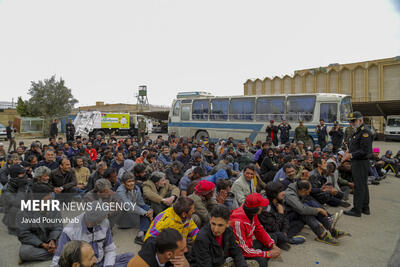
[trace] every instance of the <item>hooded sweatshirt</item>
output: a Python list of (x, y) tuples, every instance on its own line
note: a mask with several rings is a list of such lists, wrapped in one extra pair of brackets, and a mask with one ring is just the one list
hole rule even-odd
[(131, 172), (134, 167), (136, 164), (133, 160), (127, 159), (124, 162), (124, 166), (118, 171), (118, 175), (117, 177), (119, 181), (120, 181), (122, 177), (125, 172)]

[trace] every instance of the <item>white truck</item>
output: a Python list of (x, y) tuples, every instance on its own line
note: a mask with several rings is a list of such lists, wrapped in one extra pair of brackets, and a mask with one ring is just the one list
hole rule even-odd
[(73, 123), (75, 127), (76, 131), (75, 136), (80, 136), (84, 135), (91, 136), (95, 136), (99, 135), (104, 136), (108, 134), (114, 134), (120, 136), (137, 136), (138, 132), (137, 126), (139, 121), (144, 118), (147, 125), (147, 134), (152, 132), (152, 127), (153, 127), (151, 119), (149, 119), (141, 115), (126, 113), (108, 113), (97, 111), (79, 111)]
[(400, 140), (400, 115), (390, 115), (388, 116), (387, 117), (387, 121), (384, 132), (384, 139), (385, 141), (394, 140)]

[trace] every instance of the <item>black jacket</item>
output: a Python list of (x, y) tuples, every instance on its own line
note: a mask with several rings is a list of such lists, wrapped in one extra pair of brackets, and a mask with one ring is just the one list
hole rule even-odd
[(272, 171), (276, 172), (279, 170), (277, 162), (275, 158), (271, 158), (268, 156), (266, 156), (262, 162), (261, 166), (260, 167), (260, 174), (262, 175), (270, 171)]
[(66, 126), (66, 134), (72, 136), (74, 136), (75, 132), (75, 128), (74, 124), (67, 123)]
[[(278, 133), (279, 129), (278, 126), (272, 125), (274, 126), (268, 125), (266, 129), (266, 132), (268, 136), (269, 137), (274, 140), (278, 140)], [(271, 133), (273, 132), (273, 139)]]
[(289, 222), (285, 215), (283, 214), (278, 213), (277, 209), (276, 209), (275, 205), (271, 204), (268, 206), (263, 208), (263, 209), (260, 215), (258, 215), (258, 218), (260, 222), (264, 228), (267, 232), (267, 233), (282, 232), (287, 234), (289, 230)]
[(287, 141), (285, 140), (289, 140), (291, 127), (289, 124), (285, 125), (282, 124), (278, 126), (279, 131), (280, 129), (281, 134), (280, 136), (282, 140)]
[(344, 133), (342, 128), (337, 129), (339, 130), (334, 130), (332, 129), (329, 133), (329, 134), (331, 137), (332, 143), (335, 149), (339, 148), (342, 144), (344, 136)]
[(177, 174), (176, 174), (172, 171), (172, 167), (168, 167), (165, 171), (166, 177), (170, 182), (173, 186), (174, 185), (178, 186), (179, 184), (180, 179), (182, 178), (184, 174), (183, 171), (181, 171)]
[(325, 142), (326, 137), (328, 134), (327, 130), (327, 126), (326, 125), (322, 126), (321, 125), (317, 125), (316, 130), (316, 131), (318, 138), (318, 142)]
[[(156, 258), (156, 247), (155, 249), (156, 242), (156, 238), (152, 237), (151, 237), (147, 239), (145, 243), (142, 247), (138, 254), (150, 267), (159, 267), (159, 265)], [(167, 262), (164, 267), (168, 267), (173, 266), (171, 262)]]
[(53, 136), (58, 135), (58, 128), (56, 123), (52, 123), (50, 127), (50, 136)]
[(243, 256), (241, 249), (236, 241), (233, 231), (229, 226), (226, 230), (223, 235), (223, 250), (219, 245), (215, 239), (213, 235), (209, 223), (199, 231), (199, 232), (194, 244), (192, 252), (192, 262), (189, 266), (202, 267), (218, 267), (225, 263), (225, 260), (228, 256), (233, 258), (236, 267), (243, 267), (248, 266)]
[[(57, 219), (61, 220), (61, 213), (57, 211), (49, 212), (41, 213), (43, 212), (21, 211), (17, 214), (17, 221), (19, 227), (18, 238), (22, 244), (31, 245), (35, 247), (39, 247), (43, 243), (47, 243), (54, 239), (56, 243), (58, 239), (63, 230), (63, 226), (61, 221), (57, 221), (49, 223), (47, 222), (43, 222), (42, 219), (44, 217), (51, 219)], [(38, 222), (33, 222), (33, 220), (29, 223), (22, 222), (22, 218), (27, 219), (36, 219), (40, 218)]]
[(349, 151), (352, 155), (352, 159), (355, 160), (364, 160), (368, 159), (372, 157), (372, 147), (373, 137), (371, 132), (366, 128), (364, 124), (362, 124), (352, 136), (349, 141)]
[(63, 187), (65, 192), (66, 191), (70, 191), (72, 189), (77, 185), (77, 181), (75, 176), (75, 172), (71, 170), (68, 173), (64, 174), (61, 172), (60, 168), (58, 168), (50, 172), (50, 182), (52, 186), (57, 187)]
[(6, 162), (3, 167), (0, 170), (0, 182), (3, 186), (7, 184), (8, 180), (9, 180), (10, 168)]
[(9, 126), (6, 127), (7, 138), (10, 139), (12, 138), (12, 132), (14, 129)]
[(88, 182), (86, 186), (86, 190), (88, 191), (92, 191), (90, 190), (94, 189), (95, 182), (100, 179), (104, 177), (100, 176), (98, 172), (96, 171), (92, 173), (88, 178)]

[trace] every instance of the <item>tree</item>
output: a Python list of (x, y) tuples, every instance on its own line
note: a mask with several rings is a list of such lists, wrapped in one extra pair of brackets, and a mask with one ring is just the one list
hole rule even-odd
[(50, 79), (46, 79), (43, 81), (34, 82), (34, 81), (31, 82), (31, 86), (28, 93), (31, 97), (27, 103), (27, 113), (31, 116), (43, 116), (48, 120), (62, 115), (66, 115), (71, 112), (74, 105), (79, 102), (73, 96), (70, 89), (65, 86), (65, 81), (61, 78), (57, 81), (54, 74)]
[(28, 109), (28, 101), (23, 101), (21, 97), (18, 97), (17, 106), (16, 108), (19, 115), (23, 117), (30, 116)]

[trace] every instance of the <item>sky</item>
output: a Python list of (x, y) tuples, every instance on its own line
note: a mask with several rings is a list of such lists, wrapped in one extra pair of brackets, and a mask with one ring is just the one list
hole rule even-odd
[(78, 106), (91, 105), (98, 101), (109, 103), (136, 103), (135, 95), (139, 85), (147, 85), (150, 104), (169, 106), (178, 91), (206, 91), (216, 95), (243, 95), (243, 84), (247, 79), (291, 75), (295, 70), (323, 66), (333, 63), (347, 63), (391, 57), (400, 55), (400, 0), (278, 0), (212, 0), (84, 0), (0, 0), (0, 101), (15, 101), (19, 95), (25, 100), (29, 99), (28, 91), (31, 82), (45, 79), (55, 75), (63, 78), (75, 97), (79, 102)]

